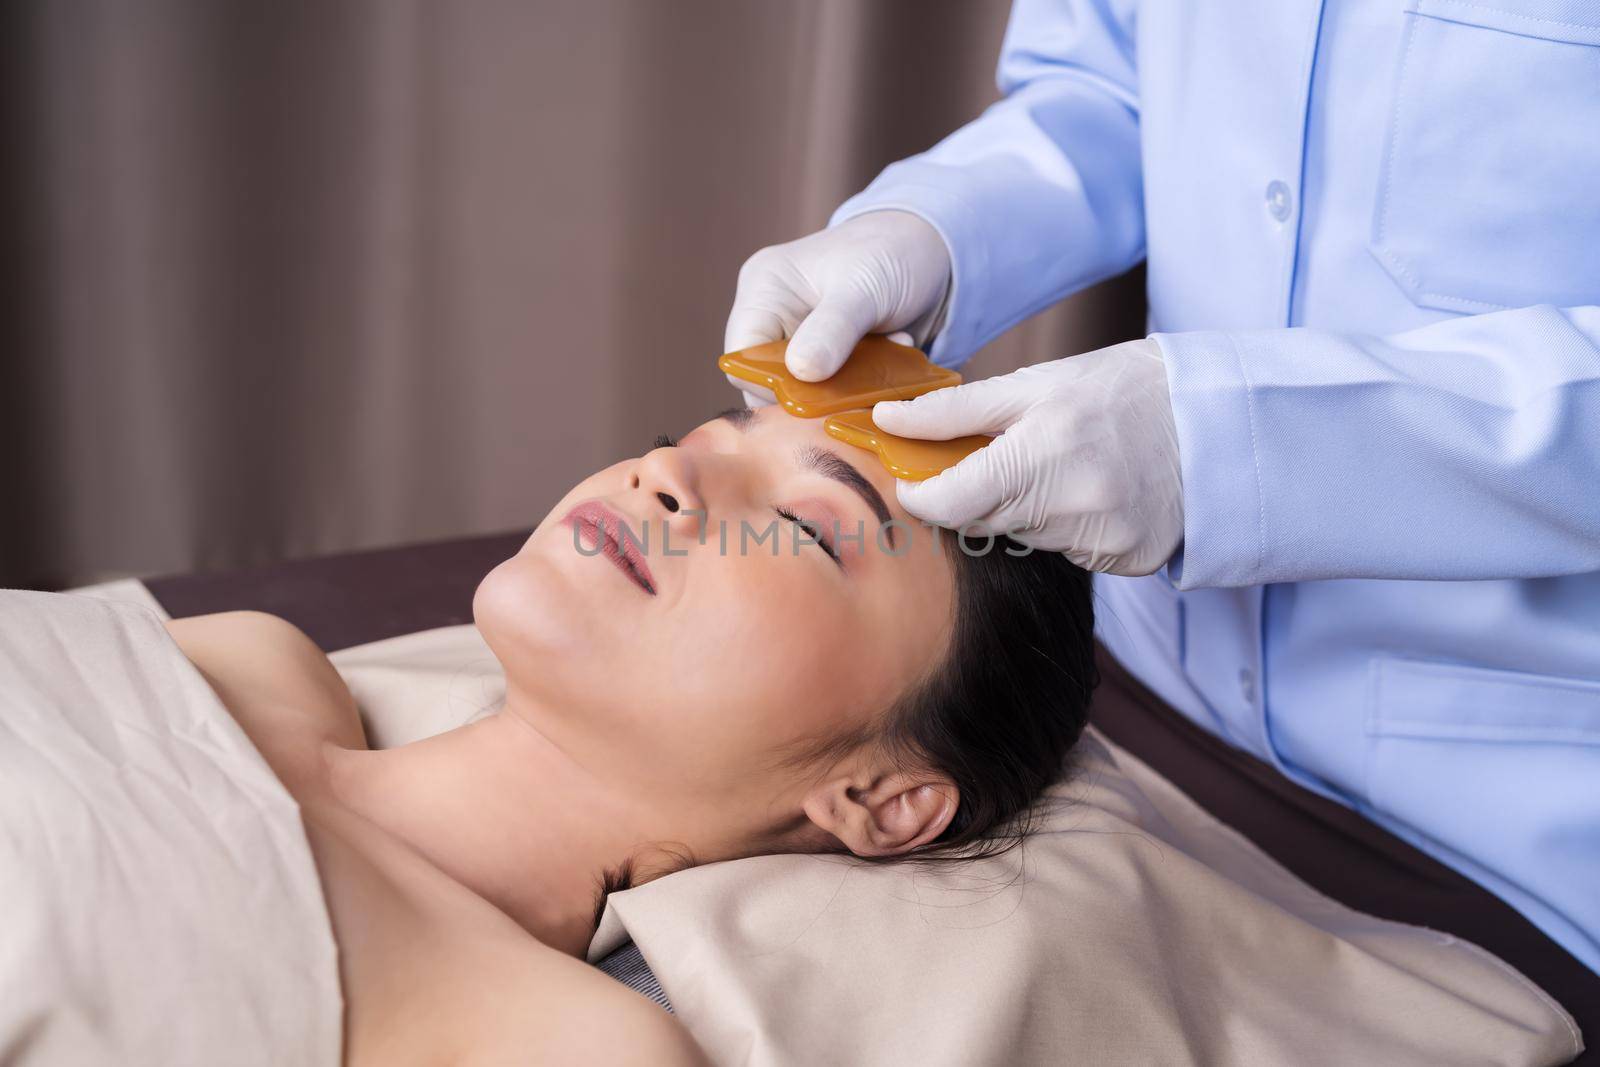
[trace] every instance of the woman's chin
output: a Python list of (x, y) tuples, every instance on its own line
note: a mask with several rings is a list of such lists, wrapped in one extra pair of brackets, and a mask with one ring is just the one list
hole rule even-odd
[(482, 636), (511, 677), (526, 665), (533, 666), (553, 656), (583, 662), (593, 658), (607, 637), (596, 630), (602, 614), (593, 610), (594, 590), (586, 591), (573, 581), (572, 575), (541, 554), (527, 549), (500, 564), (480, 582), (473, 599), (473, 618)]

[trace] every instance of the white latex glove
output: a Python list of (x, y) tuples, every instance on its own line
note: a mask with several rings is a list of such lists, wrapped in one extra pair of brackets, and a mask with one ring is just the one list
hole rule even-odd
[(878, 403), (872, 417), (881, 429), (900, 436), (942, 440), (969, 434), (1002, 434), (995, 441), (934, 478), (921, 482), (899, 481), (896, 492), (904, 509), (923, 520), (977, 534), (1006, 534), (1034, 548), (1061, 551), (1086, 569), (1128, 575), (1149, 574), (1164, 565), (1177, 549), (1183, 534), (1183, 501), (1177, 439), (1166, 374), (1159, 347), (1153, 340), (1137, 340), (927, 394), (910, 401)]
[[(934, 325), (949, 286), (952, 265), (944, 241), (930, 224), (909, 212), (884, 210), (867, 213), (791, 242), (762, 249), (749, 258), (740, 270), (734, 303), (726, 326), (724, 351), (734, 351), (786, 337), (792, 338), (785, 357), (789, 373), (807, 382), (831, 378), (864, 335), (879, 331), (907, 344), (923, 343)], [(729, 377), (730, 382), (746, 393), (748, 403), (772, 402), (770, 392)]]

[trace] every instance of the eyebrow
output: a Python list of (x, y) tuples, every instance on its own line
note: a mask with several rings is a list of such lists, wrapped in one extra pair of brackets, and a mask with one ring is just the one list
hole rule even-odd
[[(831, 450), (814, 446), (801, 448), (797, 456), (801, 469), (811, 470), (848, 487), (858, 494), (872, 511), (881, 524), (889, 524), (893, 517), (882, 495), (860, 472), (857, 468)], [(894, 527), (888, 526), (888, 539), (892, 546), (894, 539)]]
[[(890, 524), (892, 515), (882, 495), (860, 472), (858, 468), (831, 450), (815, 446), (801, 448), (797, 456), (801, 469), (813, 471), (848, 487), (860, 496), (881, 524)], [(742, 406), (730, 408), (718, 414), (715, 418), (725, 420), (742, 432), (747, 432), (758, 410)], [(888, 525), (888, 538), (890, 545), (894, 544), (895, 528)]]
[(728, 408), (714, 416), (713, 422), (718, 419), (727, 421), (740, 431), (744, 432), (748, 429), (756, 413), (756, 409), (744, 406)]

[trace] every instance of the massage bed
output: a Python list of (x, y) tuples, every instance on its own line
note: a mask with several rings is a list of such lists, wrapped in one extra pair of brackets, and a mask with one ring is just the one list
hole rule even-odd
[[(1262, 762), (1229, 746), (1164, 706), (1112, 661), (1101, 656), (1102, 683), (1090, 717), (1100, 733), (1133, 754), (1308, 885), (1345, 906), (1384, 919), (1426, 927), (1475, 943), (1517, 969), (1560, 1003), (1587, 1035), (1600, 1034), (1600, 976), (1596, 976), (1494, 895), (1350, 811), (1295, 786)], [(472, 593), (482, 576), (521, 546), (526, 531), (416, 546), (345, 554), (222, 573), (178, 575), (100, 587), (95, 593), (145, 603), (172, 618), (245, 608), (270, 612), (295, 623), (328, 653), (433, 629), (470, 623)], [(597, 962), (602, 969), (671, 1010), (667, 996), (635, 944), (626, 941)], [(1600, 1065), (1600, 1053), (1591, 1049), (1572, 1062)]]

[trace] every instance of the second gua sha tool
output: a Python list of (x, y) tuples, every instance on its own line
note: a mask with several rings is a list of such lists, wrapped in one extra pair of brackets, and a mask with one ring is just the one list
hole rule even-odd
[(869, 410), (855, 410), (829, 416), (824, 423), (825, 431), (835, 439), (876, 453), (883, 464), (896, 478), (909, 481), (921, 481), (938, 474), (990, 443), (994, 438), (980, 435), (964, 436), (949, 440), (928, 440), (901, 437), (884, 432), (876, 426)]
[(985, 436), (968, 436), (945, 442), (898, 437), (879, 430), (871, 419), (870, 406), (880, 401), (905, 400), (962, 382), (960, 374), (931, 363), (920, 350), (899, 344), (879, 335), (864, 337), (835, 376), (820, 382), (804, 382), (789, 373), (784, 362), (788, 341), (781, 340), (722, 355), (717, 364), (727, 375), (769, 389), (788, 414), (804, 418), (826, 417), (825, 432), (841, 441), (874, 453), (895, 478), (917, 481), (934, 476), (993, 440)]

